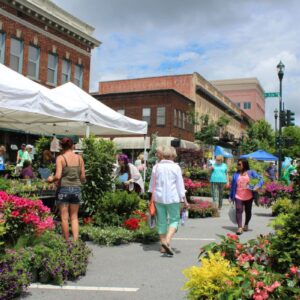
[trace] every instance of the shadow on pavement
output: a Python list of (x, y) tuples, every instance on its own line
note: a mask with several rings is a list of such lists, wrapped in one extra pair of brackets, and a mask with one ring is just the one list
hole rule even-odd
[(272, 213), (253, 213), (257, 216), (262, 217), (272, 217)]
[(150, 251), (159, 252), (160, 246), (160, 244), (158, 243), (154, 243), (150, 244), (141, 244), (141, 246), (143, 249), (143, 251)]
[(222, 226), (222, 228), (230, 231), (235, 233), (237, 229), (237, 226)]

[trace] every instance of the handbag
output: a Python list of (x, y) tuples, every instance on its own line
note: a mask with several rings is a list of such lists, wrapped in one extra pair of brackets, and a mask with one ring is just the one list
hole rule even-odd
[(253, 191), (253, 199), (256, 206), (259, 206), (259, 193), (257, 191)]
[(154, 174), (152, 185), (152, 192), (149, 204), (149, 214), (151, 217), (155, 216), (156, 212), (154, 196), (154, 194), (156, 183), (156, 171)]
[(232, 205), (231, 203), (228, 213), (228, 215), (230, 219), (233, 224), (237, 224), (236, 215), (236, 208), (234, 204)]

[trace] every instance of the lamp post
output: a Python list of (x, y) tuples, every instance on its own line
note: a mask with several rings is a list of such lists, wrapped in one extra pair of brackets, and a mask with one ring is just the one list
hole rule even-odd
[(274, 111), (275, 125), (275, 139), (277, 136), (277, 126), (278, 112), (277, 107)]
[(280, 86), (279, 109), (279, 156), (278, 171), (278, 175), (279, 179), (281, 178), (282, 162), (282, 120), (283, 114), (282, 95), (282, 81), (284, 74), (285, 67), (281, 60), (277, 66), (277, 69)]

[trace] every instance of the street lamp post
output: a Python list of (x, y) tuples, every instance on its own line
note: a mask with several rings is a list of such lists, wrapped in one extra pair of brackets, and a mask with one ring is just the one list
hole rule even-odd
[(274, 111), (275, 125), (275, 139), (277, 136), (277, 126), (278, 112), (277, 107)]
[(279, 156), (278, 171), (278, 175), (279, 179), (281, 178), (282, 162), (282, 121), (283, 113), (282, 94), (282, 81), (284, 74), (285, 67), (281, 60), (277, 66), (277, 69), (280, 86), (279, 108)]

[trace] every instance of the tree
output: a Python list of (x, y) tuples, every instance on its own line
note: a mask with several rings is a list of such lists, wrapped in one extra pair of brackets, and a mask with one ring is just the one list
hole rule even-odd
[(283, 156), (288, 156), (294, 158), (298, 158), (300, 155), (300, 127), (296, 126), (291, 126), (289, 127), (285, 127), (282, 134), (283, 138), (283, 143), (282, 152)]
[[(216, 144), (217, 142), (218, 141), (214, 139), (214, 137), (219, 136), (221, 129), (225, 128), (229, 123), (231, 121), (224, 115), (223, 115), (216, 121), (210, 121), (209, 119), (209, 115), (207, 114), (203, 114), (205, 115), (201, 115), (200, 120), (201, 127), (200, 131), (195, 132), (195, 139), (203, 143), (203, 144), (212, 145)], [(196, 121), (193, 123), (197, 124)]]
[(273, 153), (275, 152), (275, 134), (270, 124), (264, 120), (260, 120), (256, 122), (251, 124), (247, 129), (247, 136), (241, 141), (240, 148), (241, 153), (246, 153), (253, 152), (259, 149), (262, 149), (268, 152)]

